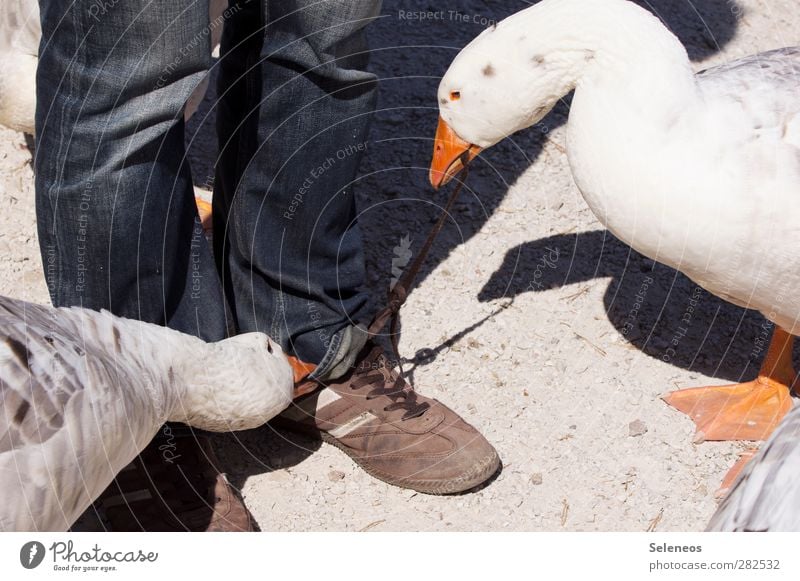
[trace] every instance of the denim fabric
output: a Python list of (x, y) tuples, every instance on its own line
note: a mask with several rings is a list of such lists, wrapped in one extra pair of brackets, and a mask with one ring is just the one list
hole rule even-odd
[(211, 341), (221, 339), (233, 330), (266, 332), (303, 360), (319, 364), (315, 374), (321, 377), (350, 359), (365, 341), (361, 321), (366, 303), (362, 249), (351, 188), (363, 152), (375, 97), (375, 77), (364, 71), (367, 60), (364, 27), (378, 13), (380, 1), (254, 0), (233, 3), (226, 13), (217, 107), (220, 150), (214, 196), (215, 260), (205, 243), (194, 206), (191, 175), (184, 151), (182, 106), (211, 64), (207, 0), (78, 0), (69, 3), (40, 0), (43, 32), (38, 75), (36, 185), (40, 243), (52, 302), (58, 306), (79, 305), (166, 325)]
[[(379, 2), (296, 0), (276, 0), (263, 3), (243, 3), (227, 24), (222, 41), (217, 114), (220, 151), (214, 204), (215, 230), (216, 253), (228, 296), (241, 330), (266, 332), (306, 361), (321, 362), (317, 374), (324, 373), (348, 352), (359, 349), (364, 344), (364, 333), (353, 333), (353, 326), (365, 308), (367, 296), (362, 287), (365, 278), (361, 239), (351, 187), (366, 143), (369, 120), (374, 107), (376, 79), (364, 70), (368, 59), (363, 27), (378, 14)], [(267, 34), (257, 33), (265, 25)]]

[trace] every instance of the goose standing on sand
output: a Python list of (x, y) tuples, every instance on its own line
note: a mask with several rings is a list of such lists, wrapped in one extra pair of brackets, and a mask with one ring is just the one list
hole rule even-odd
[(166, 421), (182, 422), (204, 430), (223, 431), (250, 429), (266, 422), (287, 407), (292, 399), (293, 371), (279, 346), (262, 333), (248, 333), (212, 344), (167, 328), (78, 308), (53, 308), (0, 297), (0, 491), (0, 531), (40, 530), (49, 531), (66, 530), (105, 489), (115, 476), (143, 450)]
[(698, 426), (698, 440), (765, 439), (792, 406), (790, 391), (796, 376), (791, 364), (792, 337), (800, 332), (800, 172), (800, 48), (786, 48), (754, 55), (694, 75), (685, 49), (654, 15), (626, 0), (544, 0), (484, 31), (456, 57), (439, 86), (440, 117), (430, 174), (432, 185), (440, 187), (481, 151), (513, 133), (539, 122), (564, 95), (575, 89), (567, 127), (567, 153), (574, 180), (593, 213), (616, 236), (646, 256), (677, 269), (709, 291), (739, 306), (758, 310), (777, 326), (757, 380), (740, 384), (682, 390), (666, 396), (667, 402), (690, 415)]
[(722, 502), (711, 520), (707, 530), (712, 531), (747, 532), (771, 531), (794, 532), (800, 531), (800, 450), (800, 405), (788, 414), (753, 459), (748, 462), (727, 496)]

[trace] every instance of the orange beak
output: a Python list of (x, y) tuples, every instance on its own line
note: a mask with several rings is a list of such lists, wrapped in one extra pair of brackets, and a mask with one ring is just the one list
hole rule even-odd
[(440, 116), (435, 136), (433, 155), (429, 173), (429, 180), (433, 187), (437, 189), (448, 182), (481, 152), (481, 148), (465, 141), (458, 136)]
[(307, 377), (316, 367), (316, 365), (304, 362), (293, 356), (287, 356), (288, 361), (293, 371), (293, 377), (295, 385), (294, 388), (293, 398), (297, 398), (313, 391), (320, 385), (315, 382), (311, 381), (305, 381)]

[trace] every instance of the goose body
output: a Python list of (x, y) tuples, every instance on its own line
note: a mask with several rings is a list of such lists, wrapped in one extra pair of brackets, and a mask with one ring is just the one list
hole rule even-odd
[[(38, 0), (4, 0), (0, 5), (0, 124), (14, 130), (33, 135), (35, 131), (36, 85), (36, 73), (41, 30)], [(209, 0), (210, 34), (213, 51), (219, 46), (223, 29), (224, 13), (228, 5), (228, 0)], [(187, 120), (195, 113), (203, 99), (208, 86), (207, 75), (189, 98), (184, 111), (184, 116)]]
[(292, 370), (280, 348), (261, 333), (251, 333), (210, 344), (170, 329), (80, 308), (56, 309), (0, 297), (0, 487), (4, 495), (0, 510), (0, 530), (66, 530), (129, 462), (150, 442), (165, 421), (180, 421), (205, 430), (224, 431), (252, 428), (262, 424), (287, 407), (292, 398)]
[(712, 531), (772, 531), (795, 532), (800, 531), (800, 488), (797, 484), (800, 479), (800, 407), (795, 407), (784, 419), (769, 439), (761, 448), (754, 458), (748, 462), (742, 473), (718, 508), (711, 520), (707, 530)]
[[(567, 153), (574, 180), (594, 214), (615, 235), (646, 256), (680, 270), (709, 291), (736, 304), (759, 310), (789, 333), (800, 333), (800, 293), (786, 292), (800, 286), (800, 48), (786, 48), (748, 57), (694, 75), (683, 45), (650, 13), (626, 0), (544, 0), (485, 31), (456, 57), (439, 88), (441, 118), (464, 140), (483, 148), (541, 119), (563, 95), (575, 88), (567, 128)], [(454, 90), (461, 96), (456, 102), (449, 99)]]
[[(800, 281), (800, 47), (766, 52), (711, 69), (688, 79), (686, 90), (654, 111), (647, 104), (640, 109), (600, 89), (601, 96), (594, 95), (592, 79), (586, 92), (577, 89), (566, 138), (572, 173), (590, 208), (615, 235), (646, 256), (680, 270), (706, 290), (741, 307), (755, 309), (789, 333), (800, 334), (800, 294), (791, 291)], [(650, 90), (654, 99), (668, 87), (654, 86)]]
[(560, 98), (575, 89), (567, 126), (567, 154), (574, 181), (593, 213), (613, 234), (644, 255), (679, 270), (708, 291), (739, 306), (756, 309), (778, 326), (758, 380), (742, 384), (685, 390), (668, 395), (667, 402), (692, 416), (698, 426), (698, 439), (764, 439), (791, 407), (789, 390), (795, 377), (790, 356), (793, 337), (800, 331), (800, 205), (800, 47), (783, 48), (744, 58), (695, 74), (683, 45), (650, 13), (627, 0), (543, 0), (484, 31), (458, 54), (443, 78), (438, 91), (440, 118), (430, 176), (435, 187), (444, 183), (481, 150), (541, 120)]
[(38, 4), (37, 0), (4, 0), (0, 7), (0, 124), (14, 130), (34, 135), (35, 99), (36, 91), (35, 84), (38, 50), (41, 33)]

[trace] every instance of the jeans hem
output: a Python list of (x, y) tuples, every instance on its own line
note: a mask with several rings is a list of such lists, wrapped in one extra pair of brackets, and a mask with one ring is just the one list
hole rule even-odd
[(361, 323), (343, 328), (333, 336), (331, 343), (326, 354), (309, 377), (315, 380), (320, 381), (332, 380), (343, 376), (355, 363), (356, 357), (366, 343), (369, 337), (366, 327)]

